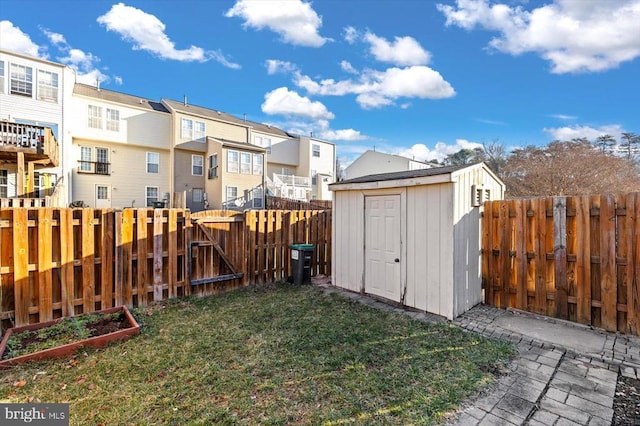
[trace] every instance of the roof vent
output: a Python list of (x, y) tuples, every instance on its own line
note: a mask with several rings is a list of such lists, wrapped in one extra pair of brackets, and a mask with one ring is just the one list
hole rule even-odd
[(188, 106), (187, 97), (188, 96), (184, 95), (183, 100), (183, 104), (184, 106)]

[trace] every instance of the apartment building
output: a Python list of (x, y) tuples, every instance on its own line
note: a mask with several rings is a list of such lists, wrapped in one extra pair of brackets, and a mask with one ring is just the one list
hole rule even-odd
[(160, 102), (87, 85), (75, 83), (70, 110), (74, 119), (69, 126), (72, 137), (72, 148), (70, 160), (74, 165), (72, 175), (73, 201), (87, 206), (99, 208), (152, 207), (163, 201), (168, 207), (171, 193), (171, 134), (172, 118), (170, 113)]
[(70, 147), (66, 125), (69, 121), (65, 103), (70, 97), (75, 79), (75, 71), (61, 64), (5, 50), (0, 50), (0, 198), (18, 197), (23, 198), (41, 198), (48, 197), (52, 205), (66, 205), (69, 199), (70, 166), (66, 161)]

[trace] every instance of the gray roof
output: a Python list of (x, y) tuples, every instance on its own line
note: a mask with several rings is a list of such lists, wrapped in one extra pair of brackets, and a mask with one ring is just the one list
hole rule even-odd
[(128, 105), (139, 108), (165, 113), (169, 113), (166, 107), (159, 102), (136, 96), (105, 89), (99, 89), (94, 86), (79, 83), (75, 83), (73, 93), (75, 94), (118, 103)]
[(452, 173), (459, 170), (469, 167), (476, 164), (466, 164), (462, 165), (457, 165), (437, 167), (425, 169), (376, 174), (358, 177), (357, 178), (349, 179), (333, 183), (329, 186), (356, 183), (360, 183), (395, 180), (413, 178), (433, 176)]
[(198, 115), (206, 118), (228, 122), (247, 127), (249, 127), (256, 131), (267, 133), (284, 137), (286, 138), (291, 137), (288, 133), (276, 127), (239, 118), (230, 114), (220, 111), (194, 105), (167, 99), (161, 100), (164, 102), (176, 111)]

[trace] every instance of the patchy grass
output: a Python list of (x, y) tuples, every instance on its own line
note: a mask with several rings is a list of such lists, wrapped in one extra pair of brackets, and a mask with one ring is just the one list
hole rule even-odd
[(279, 285), (264, 289), (248, 288), (218, 296), (200, 299), (185, 299), (133, 312), (142, 326), (141, 336), (97, 351), (89, 351), (72, 360), (43, 362), (0, 372), (0, 401), (5, 402), (70, 402), (71, 424), (200, 424), (430, 424), (439, 422), (465, 398), (494, 381), (490, 372), (504, 364), (512, 353), (511, 346), (464, 332), (453, 326), (424, 324), (403, 315), (382, 312), (311, 287)]

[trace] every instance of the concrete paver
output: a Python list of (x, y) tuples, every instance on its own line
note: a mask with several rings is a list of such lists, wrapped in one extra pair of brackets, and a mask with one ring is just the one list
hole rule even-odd
[[(609, 333), (580, 325), (513, 310), (502, 310), (486, 305), (478, 305), (454, 320), (453, 323), (468, 331), (492, 338), (507, 340), (516, 344), (518, 355), (507, 368), (508, 374), (500, 377), (492, 391), (470, 403), (459, 414), (453, 423), (457, 425), (550, 425), (557, 426), (586, 425), (590, 426), (609, 425), (612, 419), (616, 384), (619, 375), (640, 379), (640, 338)], [(382, 303), (371, 298), (332, 287), (325, 282), (319, 285), (328, 291), (344, 294), (351, 299), (376, 307)], [(443, 318), (432, 314), (409, 311), (394, 307), (393, 311), (403, 313), (423, 322), (448, 322)]]

